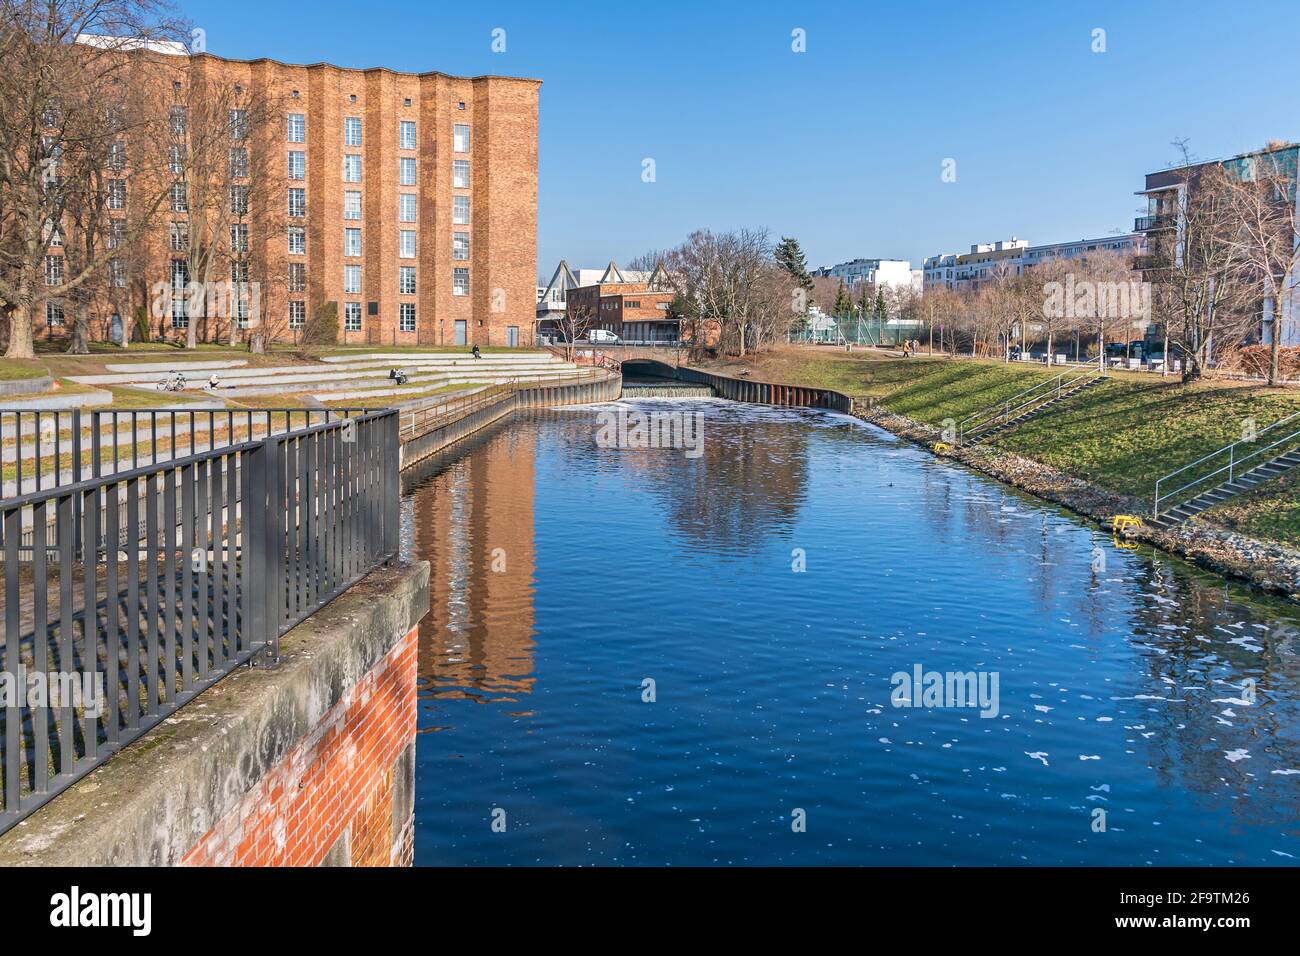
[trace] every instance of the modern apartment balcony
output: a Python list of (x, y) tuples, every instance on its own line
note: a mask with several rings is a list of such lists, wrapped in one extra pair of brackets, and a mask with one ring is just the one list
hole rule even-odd
[(1174, 217), (1170, 214), (1156, 214), (1137, 217), (1135, 221), (1135, 232), (1145, 232), (1171, 228), (1174, 226)]

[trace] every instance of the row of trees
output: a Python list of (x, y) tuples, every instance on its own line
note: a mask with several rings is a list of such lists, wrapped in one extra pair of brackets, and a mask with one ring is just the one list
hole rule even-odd
[[(269, 236), (286, 234), (283, 152), (270, 144), (284, 123), (281, 104), (208, 71), (206, 63), (155, 52), (162, 43), (179, 50), (191, 38), (187, 26), (156, 0), (0, 0), (0, 227), (0, 310), (10, 358), (33, 355), (33, 323), (44, 319), (46, 302), (60, 302), (71, 332), (69, 351), (86, 352), (96, 306), (122, 317), (124, 336), (153, 319), (166, 330), (174, 299), (187, 346), (226, 335), (233, 344), (246, 327), (255, 347), (274, 331), (263, 315), (249, 314), (250, 290), (290, 277), (269, 274), (271, 258), (253, 253)], [(231, 298), (211, 294), (216, 288), (232, 290)]]

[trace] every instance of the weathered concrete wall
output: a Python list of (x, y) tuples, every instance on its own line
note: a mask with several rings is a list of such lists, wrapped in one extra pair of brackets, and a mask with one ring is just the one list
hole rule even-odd
[(419, 563), (374, 572), (281, 639), (281, 663), (274, 669), (243, 668), (221, 681), (0, 839), (0, 865), (347, 864), (408, 864), (411, 858), (415, 715), (416, 625), (429, 608), (429, 564)]
[(770, 405), (826, 408), (847, 414), (852, 414), (853, 404), (851, 397), (840, 392), (829, 389), (786, 385), (735, 378), (688, 367), (676, 368), (676, 376), (679, 380), (711, 386), (717, 396), (738, 401)]
[(405, 470), (444, 450), (455, 443), (483, 429), (519, 409), (613, 401), (619, 398), (622, 387), (622, 377), (616, 375), (602, 381), (573, 384), (545, 385), (521, 389), (505, 396), (498, 402), (478, 409), (458, 419), (403, 442), (401, 450), (401, 469)]

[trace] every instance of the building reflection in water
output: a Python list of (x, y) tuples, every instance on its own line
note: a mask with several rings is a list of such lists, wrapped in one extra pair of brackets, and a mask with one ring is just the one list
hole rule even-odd
[(430, 476), (411, 488), (411, 545), (413, 553), (431, 562), (430, 611), (419, 626), (421, 696), (442, 699), (470, 699), (482, 702), (510, 700), (530, 692), (534, 684), (534, 483), (535, 431), (501, 425), (456, 446), (443, 459), (430, 461), (423, 470)]

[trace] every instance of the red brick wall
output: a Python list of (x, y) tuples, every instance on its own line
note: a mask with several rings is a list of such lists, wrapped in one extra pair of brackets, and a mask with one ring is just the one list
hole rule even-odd
[(413, 629), (392, 648), (387, 656), (329, 711), (309, 736), (298, 742), (282, 761), (183, 857), (182, 865), (311, 866), (326, 862), (368, 866), (411, 865), (413, 849), (412, 799), (410, 793), (416, 719), (417, 629)]

